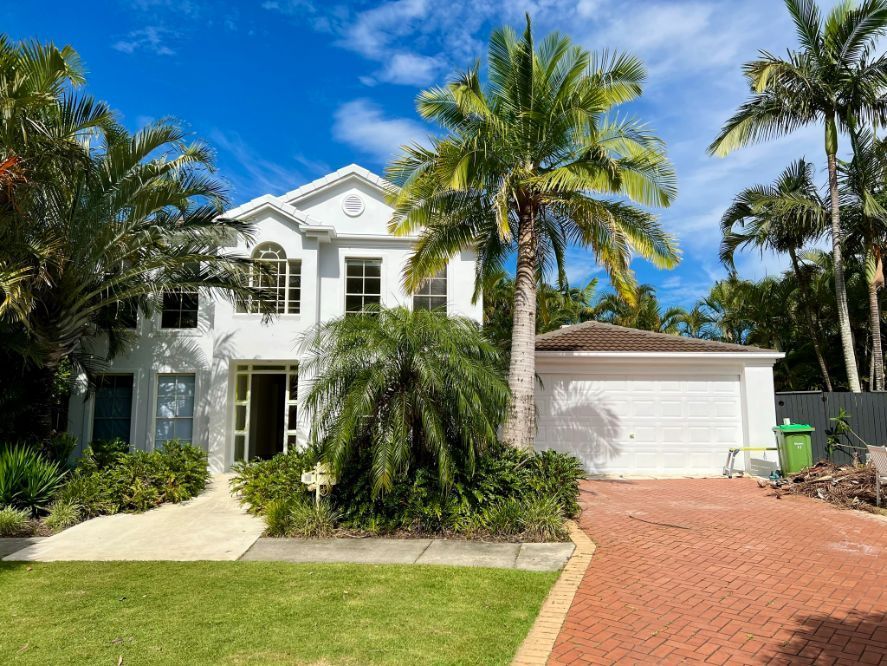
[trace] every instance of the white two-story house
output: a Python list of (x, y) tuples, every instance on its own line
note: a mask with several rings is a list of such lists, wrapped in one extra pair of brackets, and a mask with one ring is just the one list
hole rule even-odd
[(386, 193), (392, 186), (380, 177), (354, 164), (282, 195), (265, 195), (227, 212), (225, 216), (254, 222), (254, 243), (236, 247), (244, 255), (270, 262), (276, 274), (276, 316), (266, 322), (253, 305), (209, 298), (204, 294), (169, 294), (162, 310), (150, 319), (139, 317), (136, 342), (129, 352), (114, 359), (92, 393), (82, 389), (70, 400), (69, 431), (83, 443), (122, 436), (136, 448), (150, 450), (173, 438), (188, 440), (207, 450), (212, 471), (223, 471), (237, 461), (258, 456), (265, 458), (306, 441), (308, 420), (299, 412), (299, 342), (304, 332), (319, 322), (361, 310), (369, 304), (415, 308), (446, 308), (447, 313), (481, 320), (481, 304), (472, 302), (476, 262), (471, 254), (456, 255), (442, 274), (426, 282), (417, 294), (404, 293), (402, 272), (415, 238), (391, 236), (386, 228), (393, 210), (386, 204)]

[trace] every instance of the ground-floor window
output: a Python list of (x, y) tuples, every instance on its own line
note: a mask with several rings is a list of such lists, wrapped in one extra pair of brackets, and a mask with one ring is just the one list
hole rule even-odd
[(178, 440), (191, 442), (193, 437), (193, 423), (195, 388), (195, 376), (191, 374), (166, 374), (158, 376), (158, 385), (157, 396), (154, 446), (158, 447), (170, 440)]
[(118, 375), (103, 375), (98, 378), (95, 391), (93, 417), (92, 441), (109, 441), (117, 438), (130, 442), (133, 389), (133, 374), (120, 374)]

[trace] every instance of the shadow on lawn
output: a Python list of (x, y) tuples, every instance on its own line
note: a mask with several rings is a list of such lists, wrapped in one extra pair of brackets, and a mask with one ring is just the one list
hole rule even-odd
[(789, 640), (777, 645), (767, 646), (756, 655), (766, 661), (777, 658), (795, 660), (799, 663), (828, 663), (841, 658), (859, 663), (887, 663), (887, 612), (877, 613), (865, 613), (857, 611), (850, 611), (834, 616), (819, 614), (796, 616), (797, 626)]

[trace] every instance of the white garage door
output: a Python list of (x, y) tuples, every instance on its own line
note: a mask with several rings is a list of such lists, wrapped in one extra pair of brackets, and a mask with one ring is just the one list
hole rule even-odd
[(721, 473), (728, 448), (742, 446), (740, 382), (737, 374), (699, 377), (675, 375), (640, 377), (608, 375), (582, 376), (559, 374), (541, 374), (544, 386), (537, 392), (537, 413), (538, 419), (537, 448), (549, 448), (572, 453), (581, 459), (588, 472), (604, 474), (671, 475), (711, 475)]

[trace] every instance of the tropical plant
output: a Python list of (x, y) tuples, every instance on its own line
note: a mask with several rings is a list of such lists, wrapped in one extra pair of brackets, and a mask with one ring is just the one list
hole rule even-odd
[(678, 326), (681, 335), (688, 337), (703, 339), (709, 339), (713, 336), (710, 327), (714, 320), (705, 310), (699, 302), (688, 311), (682, 312), (678, 317)]
[(674, 306), (663, 310), (656, 296), (655, 290), (651, 285), (646, 284), (637, 286), (634, 293), (626, 297), (617, 292), (604, 295), (595, 306), (595, 319), (601, 321), (621, 326), (663, 333), (676, 334), (680, 332), (680, 325), (686, 313), (682, 308)]
[(285, 453), (280, 453), (267, 460), (254, 460), (235, 463), (233, 470), (234, 475), (230, 483), (232, 491), (238, 495), (242, 504), (248, 507), (249, 512), (261, 513), (273, 502), (285, 501), (308, 493), (306, 485), (302, 483), (301, 476), (303, 472), (311, 469), (317, 463), (318, 453), (310, 448), (302, 449), (291, 448)]
[(558, 34), (550, 35), (536, 48), (529, 17), (522, 38), (508, 27), (494, 31), (489, 41), (487, 82), (483, 84), (476, 66), (444, 87), (431, 88), (420, 95), (417, 104), (421, 117), (442, 125), (447, 135), (432, 139), (430, 147), (412, 145), (388, 167), (387, 176), (399, 189), (390, 196), (395, 210), (389, 229), (399, 235), (418, 233), (420, 237), (405, 269), (405, 286), (410, 290), (443, 267), (451, 256), (462, 250), (477, 251), (479, 267), (478, 289), (513, 256), (517, 256), (508, 380), (512, 396), (501, 435), (510, 446), (532, 447), (535, 434), (534, 373), (537, 284), (555, 270), (561, 287), (565, 286), (564, 257), (568, 244), (591, 248), (618, 291), (631, 294), (634, 282), (630, 266), (632, 256), (644, 257), (660, 267), (672, 267), (679, 259), (674, 240), (661, 229), (653, 215), (620, 199), (627, 198), (645, 205), (668, 206), (675, 196), (675, 177), (661, 141), (640, 123), (607, 115), (617, 106), (639, 97), (645, 73), (640, 61), (623, 53), (592, 55)]
[(872, 349), (870, 388), (875, 391), (883, 391), (885, 387), (884, 357), (882, 348), (881, 315), (879, 292), (884, 284), (883, 256), (887, 242), (887, 150), (887, 143), (876, 139), (871, 131), (865, 130), (853, 134), (853, 159), (839, 164), (842, 190), (842, 205), (845, 211), (844, 222), (847, 232), (847, 248), (858, 250), (864, 266), (867, 289), (869, 333)]
[(34, 306), (28, 292), (28, 285), (47, 278), (46, 268), (55, 257), (57, 238), (47, 235), (42, 237), (28, 233), (27, 225), (15, 216), (21, 200), (48, 181), (83, 166), (89, 159), (82, 139), (107, 126), (111, 117), (108, 107), (77, 90), (85, 81), (78, 55), (70, 46), (59, 48), (54, 45), (35, 42), (12, 43), (5, 35), (0, 35), (0, 127), (0, 263), (0, 316), (24, 317)]
[(0, 446), (0, 504), (28, 511), (34, 516), (46, 509), (64, 478), (64, 473), (60, 468), (58, 463), (49, 461), (31, 447), (19, 444)]
[(496, 440), (496, 431), (508, 398), (508, 389), (498, 370), (499, 355), (474, 322), (461, 318), (449, 318), (439, 312), (382, 309), (363, 316), (347, 316), (320, 324), (303, 339), (303, 371), (309, 379), (303, 405), (312, 416), (311, 439), (334, 469), (339, 472), (359, 448), (371, 450), (374, 494), (388, 489), (409, 467), (429, 462), (435, 465), (442, 487), (450, 486), (457, 466), (472, 467), (476, 457)]
[[(161, 306), (165, 294), (188, 290), (211, 290), (230, 296), (249, 294), (245, 277), (252, 262), (225, 249), (235, 237), (249, 237), (249, 224), (218, 218), (225, 201), (220, 184), (207, 174), (211, 166), (209, 149), (200, 143), (185, 144), (185, 132), (170, 123), (157, 122), (131, 136), (120, 128), (108, 133), (104, 141), (91, 149), (90, 161), (73, 172), (21, 197), (15, 219), (27, 228), (27, 239), (55, 239), (55, 259), (44, 268), (45, 279), (28, 283), (28, 297), (33, 306), (24, 317), (7, 319), (5, 331), (10, 336), (23, 331), (29, 343), (27, 348), (46, 387), (52, 383), (56, 368), (66, 356), (89, 375), (102, 361), (119, 353), (133, 338), (132, 317), (136, 308), (148, 314)], [(48, 404), (44, 413), (43, 436), (47, 435), (50, 427)], [(90, 342), (99, 336), (106, 343)]]
[(55, 532), (66, 529), (80, 522), (82, 518), (81, 508), (75, 501), (67, 499), (58, 499), (48, 506), (48, 513), (43, 522), (45, 526)]
[(26, 534), (30, 531), (30, 514), (27, 510), (19, 509), (9, 506), (0, 506), (0, 537), (14, 537)]
[[(579, 323), (593, 319), (595, 314), (594, 303), (598, 282), (596, 278), (589, 281), (584, 288), (572, 287), (561, 289), (547, 283), (540, 283), (537, 289), (536, 325), (535, 329), (537, 333), (543, 333), (568, 325)], [(483, 328), (485, 333), (506, 354), (510, 352), (513, 324), (514, 280), (503, 271), (499, 271), (488, 279), (483, 289)]]
[(887, 78), (887, 58), (878, 51), (878, 41), (887, 31), (887, 0), (865, 0), (859, 4), (847, 1), (837, 3), (824, 19), (815, 0), (784, 0), (792, 18), (801, 47), (782, 58), (767, 52), (761, 52), (760, 57), (744, 66), (744, 72), (753, 94), (727, 122), (709, 149), (710, 153), (723, 156), (744, 146), (790, 133), (803, 126), (816, 124), (824, 128), (828, 175), (831, 236), (838, 321), (845, 367), (850, 390), (857, 393), (861, 390), (847, 300), (843, 254), (844, 231), (841, 222), (837, 161), (839, 129), (855, 132), (863, 122), (869, 121), (883, 124), (887, 118), (887, 98), (883, 95)]
[(747, 188), (737, 195), (721, 220), (722, 240), (720, 254), (721, 260), (731, 272), (735, 272), (734, 256), (737, 250), (744, 247), (753, 247), (762, 254), (766, 251), (788, 254), (794, 274), (799, 286), (802, 308), (825, 388), (831, 393), (832, 385), (828, 368), (821, 347), (820, 336), (806, 274), (801, 268), (799, 254), (807, 243), (814, 242), (826, 231), (826, 209), (813, 181), (813, 165), (802, 159), (793, 163), (783, 171), (772, 185), (759, 185)]

